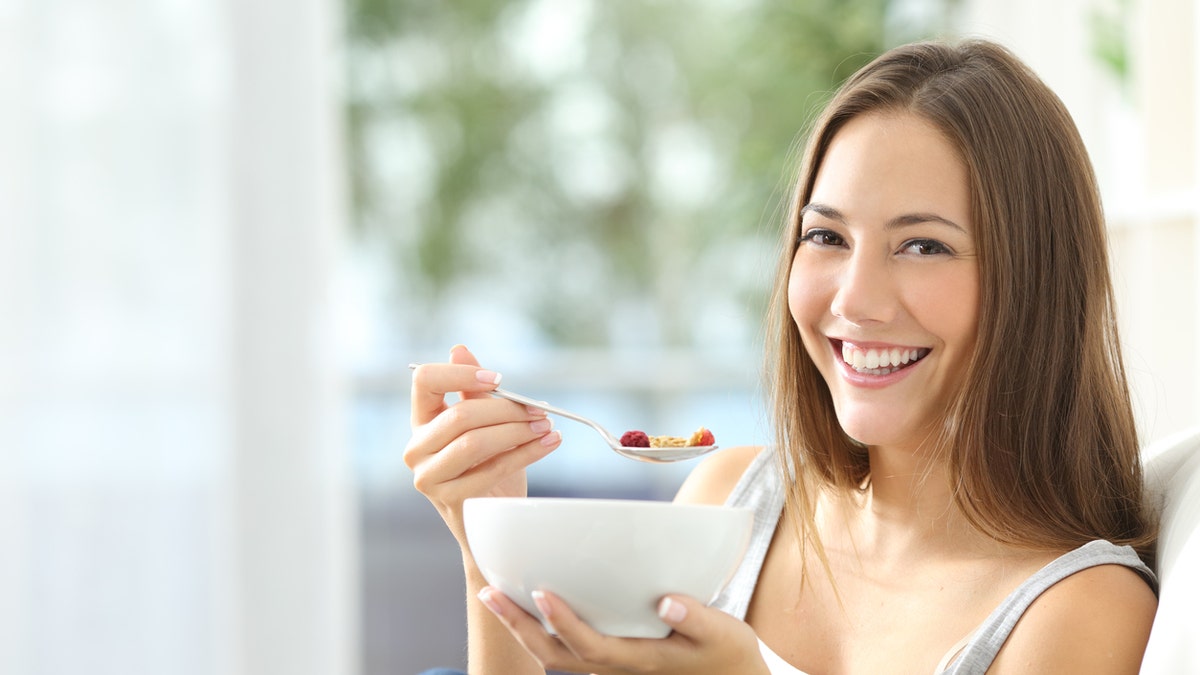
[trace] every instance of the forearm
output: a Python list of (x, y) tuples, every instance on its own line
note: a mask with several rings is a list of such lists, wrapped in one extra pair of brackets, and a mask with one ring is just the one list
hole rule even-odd
[(470, 675), (486, 675), (500, 673), (515, 675), (545, 675), (545, 671), (524, 648), (498, 618), (484, 606), (477, 596), (478, 592), (488, 584), (469, 555), (463, 556), (466, 581), (466, 595), (468, 642), (468, 668)]

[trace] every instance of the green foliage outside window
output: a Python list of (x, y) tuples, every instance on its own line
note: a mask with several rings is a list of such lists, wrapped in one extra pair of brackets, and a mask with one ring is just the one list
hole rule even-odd
[[(578, 347), (610, 345), (640, 331), (637, 339), (657, 347), (690, 347), (702, 342), (713, 321), (741, 322), (755, 336), (765, 299), (780, 216), (804, 127), (837, 83), (899, 38), (888, 25), (898, 3), (885, 0), (528, 0), (349, 0), (348, 7), (348, 134), (355, 215), (360, 234), (389, 251), (400, 323), (413, 343), (441, 340), (447, 305), (467, 296), (524, 316), (548, 344)], [(949, 1), (933, 2), (945, 16)]]

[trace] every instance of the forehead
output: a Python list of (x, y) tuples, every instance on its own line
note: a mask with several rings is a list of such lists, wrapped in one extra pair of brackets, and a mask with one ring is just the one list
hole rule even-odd
[(876, 112), (856, 116), (836, 132), (822, 159), (809, 201), (828, 205), (847, 215), (849, 220), (884, 221), (906, 213), (931, 212), (966, 226), (970, 219), (970, 201), (968, 171), (958, 151), (939, 129), (917, 115), (901, 112)]

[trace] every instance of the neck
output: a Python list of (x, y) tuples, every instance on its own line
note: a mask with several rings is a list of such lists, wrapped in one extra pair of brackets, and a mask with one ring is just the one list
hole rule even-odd
[(970, 553), (991, 540), (979, 533), (968, 523), (955, 502), (945, 462), (932, 461), (927, 454), (905, 450), (873, 447), (870, 451), (871, 471), (868, 489), (861, 495), (845, 500), (845, 515), (852, 543), (856, 550), (883, 559), (901, 560), (938, 554)]

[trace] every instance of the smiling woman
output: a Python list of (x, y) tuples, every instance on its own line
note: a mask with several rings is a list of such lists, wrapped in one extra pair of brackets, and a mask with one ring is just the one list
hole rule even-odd
[[(516, 602), (486, 584), (462, 537), (462, 500), (475, 494), (523, 496), (526, 466), (554, 451), (559, 440), (534, 427), (528, 409), (502, 406), (486, 394), (495, 386), (467, 349), (456, 347), (448, 364), (427, 364), (414, 377), (413, 437), (405, 453), (417, 486), (433, 502), (464, 548), (472, 667), (533, 674), (547, 668), (606, 675), (639, 672), (650, 663), (661, 673), (941, 672), (1137, 672), (1156, 607), (1154, 574), (1148, 566), (1155, 529), (1144, 507), (1139, 452), (1118, 346), (1098, 193), (1081, 140), (1060, 101), (1022, 63), (994, 42), (968, 41), (959, 44), (921, 43), (892, 49), (851, 77), (835, 95), (812, 133), (782, 241), (772, 310), (774, 449), (735, 448), (708, 458), (687, 479), (676, 502), (753, 507), (757, 516), (750, 551), (713, 607), (677, 593), (663, 597), (658, 614), (674, 631), (665, 639), (632, 641), (599, 634), (548, 588)], [(445, 403), (449, 392), (462, 392), (460, 404)]]
[[(996, 577), (992, 587), (1017, 592), (1102, 539), (1127, 546), (1110, 559), (1152, 578), (1133, 550), (1150, 559), (1154, 528), (1142, 507), (1137, 443), (1116, 333), (1103, 222), (1092, 171), (1073, 123), (1056, 96), (1006, 50), (987, 42), (956, 45), (920, 44), (891, 51), (847, 81), (815, 128), (796, 195), (774, 302), (776, 428), (779, 475), (787, 477), (783, 527), (764, 559), (747, 618), (765, 642), (794, 664), (872, 670), (857, 654), (871, 643), (869, 625), (898, 634), (878, 606), (879, 588), (868, 593), (846, 579), (903, 573), (908, 601), (937, 586), (929, 571), (951, 569)], [(1048, 617), (1038, 604), (996, 609), (988, 621), (1008, 615), (1018, 628), (997, 640), (984, 617), (1003, 597), (949, 604), (929, 595), (931, 615), (889, 656), (891, 667), (911, 657), (911, 670), (932, 669), (940, 650), (953, 672), (1003, 671), (1002, 664), (1038, 643), (1029, 628)], [(1072, 625), (1066, 616), (1050, 617), (1057, 640), (1075, 640), (1090, 630), (1121, 640), (1123, 664), (1107, 663), (1115, 672), (1136, 671), (1155, 603), (1150, 588), (1127, 570), (1109, 565), (1071, 573), (1071, 583), (1042, 585), (1032, 597), (1066, 597), (1097, 579), (1116, 574), (1106, 602), (1137, 609), (1134, 620)], [(862, 602), (849, 634), (839, 620), (827, 625), (841, 646), (798, 640), (772, 616), (797, 608), (852, 607)], [(1060, 645), (1036, 660), (1052, 671), (1055, 657), (1076, 668), (1089, 657)], [(903, 368), (872, 366), (894, 351), (920, 357)], [(825, 570), (793, 588), (787, 569)], [(800, 600), (761, 602), (782, 595)]]
[[(926, 434), (941, 441), (930, 451), (948, 455), (959, 485), (960, 507), (974, 522), (1009, 540), (1028, 540), (1032, 531), (1044, 530), (1047, 543), (1067, 534), (1089, 531), (1088, 518), (1146, 552), (1152, 537), (1139, 512), (1111, 506), (1138, 494), (1135, 432), (1116, 333), (1104, 224), (1091, 166), (1072, 120), (1058, 99), (1030, 71), (1003, 50), (981, 48), (954, 57), (933, 48), (912, 49), (859, 74), (831, 104), (810, 146), (809, 173), (801, 180), (791, 238), (795, 254), (782, 261), (781, 274), (804, 276), (805, 230), (815, 225), (807, 204), (854, 197), (847, 216), (827, 222), (864, 226), (857, 214), (889, 199), (895, 212), (873, 215), (890, 220), (903, 213), (932, 212), (958, 225), (917, 224), (928, 233), (893, 232), (897, 246), (914, 238), (939, 242), (915, 265), (911, 255), (896, 256), (861, 288), (862, 296), (851, 295), (860, 279), (850, 277), (843, 297), (855, 305), (831, 303), (833, 312), (859, 310), (888, 292), (888, 282), (924, 296), (907, 298), (897, 289), (891, 307), (937, 316), (927, 305), (948, 305), (978, 315), (978, 337), (968, 337), (957, 386)], [(809, 444), (820, 457), (832, 457), (828, 471), (836, 484), (857, 485), (870, 473), (870, 460), (848, 436), (819, 408), (800, 406), (817, 416), (781, 419), (779, 427), (788, 438), (826, 428), (834, 433)], [(776, 327), (782, 342), (779, 385), (786, 390), (797, 373), (805, 373), (796, 401), (825, 399), (841, 385), (824, 377), (811, 344), (793, 332), (787, 297), (776, 299)], [(1092, 452), (1114, 457), (1126, 468), (1113, 479)], [(867, 174), (876, 182), (851, 192)], [(1098, 509), (1084, 506), (1104, 494)], [(888, 122), (869, 125), (883, 112)], [(831, 335), (854, 342), (860, 335)]]

